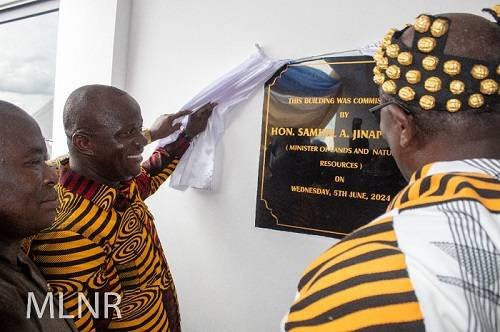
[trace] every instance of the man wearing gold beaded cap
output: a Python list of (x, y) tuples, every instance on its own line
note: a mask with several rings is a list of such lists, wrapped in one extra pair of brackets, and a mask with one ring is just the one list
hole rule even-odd
[(489, 11), (495, 14), (496, 24), (473, 14), (419, 15), (414, 24), (400, 31), (392, 30), (385, 36), (375, 57), (374, 80), (380, 86), (381, 104), (371, 110), (379, 119), (381, 129), (403, 174), (410, 182), (392, 201), (385, 214), (351, 234), (324, 253), (307, 268), (299, 284), (297, 297), (284, 322), (284, 330), (289, 331), (500, 331), (500, 111), (498, 86), (500, 81), (500, 33), (498, 13), (500, 5)]

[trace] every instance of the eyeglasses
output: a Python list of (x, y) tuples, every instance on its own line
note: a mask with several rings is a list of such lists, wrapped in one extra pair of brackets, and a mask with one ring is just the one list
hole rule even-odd
[(396, 100), (391, 100), (378, 105), (371, 108), (368, 111), (374, 115), (376, 119), (378, 124), (380, 125), (380, 113), (383, 108), (389, 105), (394, 104), (400, 107), (406, 114), (411, 115), (412, 115), (412, 113), (409, 108), (408, 106), (401, 102)]

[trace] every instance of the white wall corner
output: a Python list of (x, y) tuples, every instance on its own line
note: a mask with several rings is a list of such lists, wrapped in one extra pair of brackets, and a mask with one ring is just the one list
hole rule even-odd
[(112, 77), (111, 85), (112, 85), (125, 90), (126, 84), (129, 37), (131, 17), (132, 1), (130, 0), (119, 0), (117, 3), (116, 15), (115, 30), (113, 50)]
[(53, 157), (66, 153), (67, 149), (63, 125), (63, 108), (66, 100), (71, 92), (82, 85), (91, 84), (99, 84), (114, 85), (123, 89), (125, 84), (127, 60), (128, 38), (131, 4), (131, 0), (61, 0), (60, 5), (59, 17), (54, 100), (53, 137), (54, 141), (52, 153)]

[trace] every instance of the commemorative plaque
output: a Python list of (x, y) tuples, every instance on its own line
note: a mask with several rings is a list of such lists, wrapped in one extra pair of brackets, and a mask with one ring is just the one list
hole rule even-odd
[(323, 58), (284, 66), (266, 83), (263, 114), (256, 216), (256, 226), (261, 227), (341, 238), (384, 212), (391, 199), (405, 184), (375, 119), (367, 110), (379, 103), (378, 88), (372, 80), (374, 62), (370, 56)]

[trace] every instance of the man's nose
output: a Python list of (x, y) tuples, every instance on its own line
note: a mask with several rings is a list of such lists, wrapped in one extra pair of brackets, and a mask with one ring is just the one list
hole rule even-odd
[(44, 166), (44, 171), (43, 178), (44, 184), (50, 185), (53, 186), (57, 183), (58, 179), (57, 170), (55, 166), (50, 166), (46, 164)]
[(135, 140), (135, 144), (139, 145), (137, 146), (145, 147), (147, 145), (148, 141), (147, 139), (141, 131)]

